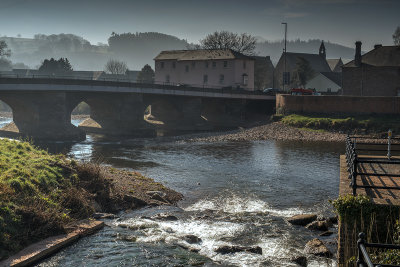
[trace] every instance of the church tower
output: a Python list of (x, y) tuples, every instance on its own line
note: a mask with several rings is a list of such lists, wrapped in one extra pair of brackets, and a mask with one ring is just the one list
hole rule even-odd
[(326, 59), (326, 50), (325, 48), (324, 41), (322, 41), (319, 49), (319, 55), (325, 59)]

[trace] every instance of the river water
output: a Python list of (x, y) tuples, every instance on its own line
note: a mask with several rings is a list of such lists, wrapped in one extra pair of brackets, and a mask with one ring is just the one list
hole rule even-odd
[[(120, 218), (106, 221), (107, 227), (92, 236), (84, 238), (36, 266), (256, 266), (296, 266), (288, 260), (293, 256), (302, 254), (306, 242), (319, 234), (301, 227), (288, 224), (284, 219), (292, 215), (312, 212), (328, 216), (332, 215), (332, 208), (327, 200), (337, 198), (339, 183), (339, 155), (343, 149), (344, 144), (332, 143), (269, 141), (210, 143), (190, 143), (161, 138), (155, 139), (105, 140), (99, 137), (88, 135), (86, 141), (72, 144), (68, 143), (55, 143), (39, 144), (53, 152), (63, 152), (80, 160), (101, 159), (105, 163), (114, 167), (136, 170), (183, 194), (185, 198), (175, 207), (154, 207), (123, 213)], [(262, 247), (263, 255), (244, 252), (223, 255), (216, 253), (215, 249), (224, 245), (257, 246)], [(336, 266), (335, 259), (329, 260), (312, 256), (309, 260), (309, 266)], [(172, 214), (180, 219), (176, 221), (153, 221), (146, 218), (161, 212)], [(198, 244), (187, 244), (183, 236), (190, 234), (195, 235), (203, 241)], [(318, 237), (335, 250), (337, 234), (329, 237)], [(181, 244), (200, 251), (191, 252), (180, 247)]]

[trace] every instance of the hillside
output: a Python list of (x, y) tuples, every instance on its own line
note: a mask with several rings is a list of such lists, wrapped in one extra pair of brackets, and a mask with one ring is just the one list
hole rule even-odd
[[(52, 57), (56, 58), (67, 57), (75, 70), (103, 70), (104, 66), (108, 59), (113, 58), (122, 60), (126, 62), (131, 70), (139, 70), (146, 64), (153, 64), (153, 59), (161, 50), (186, 49), (189, 45), (187, 41), (174, 36), (153, 32), (145, 33), (112, 33), (108, 40), (108, 44), (102, 44), (94, 45), (82, 37), (71, 34), (58, 34), (48, 35), (38, 34), (33, 38), (0, 37), (0, 40), (6, 41), (12, 52), (11, 59), (13, 63), (22, 62), (32, 68), (39, 66), (44, 59)], [(283, 41), (270, 42), (259, 38), (256, 49), (257, 54), (263, 56), (270, 56), (275, 65), (278, 61), (283, 49)], [(321, 40), (316, 39), (307, 41), (297, 40), (288, 42), (288, 51), (292, 51), (308, 53), (317, 53)], [(330, 42), (325, 42), (328, 58), (336, 58), (351, 59), (354, 54), (354, 49)]]

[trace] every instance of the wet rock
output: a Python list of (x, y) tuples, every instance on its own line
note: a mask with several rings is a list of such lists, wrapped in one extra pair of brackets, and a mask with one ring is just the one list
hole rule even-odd
[(136, 236), (121, 236), (120, 239), (125, 241), (132, 242), (136, 242), (137, 238)]
[(194, 244), (202, 242), (201, 238), (198, 237), (194, 235), (186, 235), (185, 237), (184, 235), (184, 239), (187, 243), (191, 244)]
[(147, 202), (141, 199), (135, 197), (131, 195), (124, 195), (123, 200), (125, 202), (130, 203), (131, 207), (142, 207), (147, 205)]
[(338, 216), (332, 216), (334, 217), (329, 217), (328, 220), (333, 224), (338, 224)]
[(258, 254), (262, 255), (262, 248), (258, 246), (252, 247), (233, 246), (223, 246), (216, 249), (215, 252), (222, 254), (236, 253), (239, 252), (246, 252)]
[(166, 195), (166, 193), (165, 192), (157, 191), (147, 191), (146, 194), (153, 200), (159, 201), (162, 202), (169, 204), (171, 203), (169, 201), (165, 199)]
[(302, 255), (298, 255), (300, 256), (295, 256), (290, 259), (290, 261), (295, 263), (299, 265), (300, 266), (306, 267), (307, 265), (307, 257)]
[(326, 231), (318, 235), (321, 236), (329, 236), (333, 234), (333, 232), (331, 231)]
[(161, 213), (151, 217), (151, 219), (155, 220), (168, 221), (176, 221), (179, 219), (176, 216), (165, 213)]
[(326, 220), (324, 221), (315, 221), (310, 223), (306, 225), (306, 228), (310, 230), (327, 231), (331, 225), (331, 223)]
[(114, 219), (118, 217), (119, 216), (114, 215), (116, 214), (106, 213), (95, 213), (91, 216), (95, 219)]
[(316, 220), (317, 219), (317, 215), (315, 214), (303, 214), (299, 215), (296, 215), (291, 217), (287, 219), (288, 222), (294, 225), (299, 225), (304, 226)]
[(312, 254), (317, 256), (330, 257), (332, 256), (332, 254), (322, 241), (317, 238), (315, 238), (311, 240), (305, 245), (304, 252), (308, 254)]

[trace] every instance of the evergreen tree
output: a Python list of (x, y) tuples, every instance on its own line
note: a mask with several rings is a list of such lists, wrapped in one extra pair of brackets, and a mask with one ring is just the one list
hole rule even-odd
[(398, 26), (394, 33), (392, 37), (393, 37), (394, 44), (398, 46), (400, 46), (400, 26)]
[(55, 75), (61, 74), (65, 74), (73, 71), (72, 67), (68, 59), (66, 58), (60, 58), (59, 60), (55, 60), (54, 58), (49, 59), (51, 60), (45, 59), (42, 64), (39, 68), (39, 71), (43, 73)]
[(296, 82), (301, 86), (304, 87), (309, 80), (314, 76), (314, 71), (311, 66), (309, 62), (305, 59), (301, 57), (299, 57), (296, 64), (295, 77)]
[(153, 69), (152, 69), (150, 65), (146, 64), (141, 70), (139, 73), (137, 77), (137, 81), (140, 83), (154, 83), (154, 79), (155, 73)]

